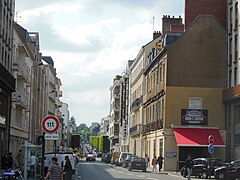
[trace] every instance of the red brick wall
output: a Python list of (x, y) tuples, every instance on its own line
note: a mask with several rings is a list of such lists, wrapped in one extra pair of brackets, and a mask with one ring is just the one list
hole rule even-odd
[(199, 16), (201, 14), (215, 15), (223, 24), (225, 27), (226, 21), (226, 0), (185, 0), (185, 29), (193, 22), (195, 18)]

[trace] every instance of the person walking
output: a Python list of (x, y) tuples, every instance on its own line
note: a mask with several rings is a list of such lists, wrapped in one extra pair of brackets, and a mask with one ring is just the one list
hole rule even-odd
[(65, 160), (66, 160), (64, 167), (65, 176), (64, 179), (67, 180), (72, 180), (72, 166), (68, 156), (65, 156)]
[(47, 161), (46, 156), (44, 156), (44, 178), (47, 174), (48, 170), (48, 159)]
[(192, 159), (190, 155), (188, 155), (185, 162), (185, 166), (187, 169), (187, 171), (188, 175), (187, 173), (188, 179), (189, 180), (191, 180), (191, 176), (192, 172), (193, 163)]
[(6, 153), (2, 156), (1, 161), (1, 167), (3, 170), (7, 170), (8, 168), (8, 154)]
[(156, 172), (156, 168), (157, 160), (155, 155), (154, 158), (152, 159), (152, 163), (153, 169), (152, 167), (152, 172)]
[(146, 167), (148, 167), (149, 162), (149, 158), (147, 154), (145, 154), (145, 159)]
[(163, 159), (165, 159), (161, 156), (163, 155), (161, 153), (157, 160), (157, 162), (159, 166), (159, 172), (161, 172), (162, 167), (163, 163)]
[(62, 168), (58, 165), (57, 161), (57, 157), (53, 157), (51, 161), (51, 167), (50, 167), (46, 176), (44, 179), (46, 180), (50, 179), (48, 180), (63, 180), (63, 172)]
[(23, 167), (24, 161), (22, 150), (20, 149), (16, 156), (17, 167), (18, 166)]
[(35, 155), (33, 154), (35, 153), (31, 153), (30, 162), (30, 175), (31, 173), (34, 177), (34, 175), (36, 172), (35, 173), (36, 160), (37, 160)]
[(12, 169), (13, 167), (13, 156), (11, 152), (9, 152), (7, 159), (7, 167), (8, 169)]

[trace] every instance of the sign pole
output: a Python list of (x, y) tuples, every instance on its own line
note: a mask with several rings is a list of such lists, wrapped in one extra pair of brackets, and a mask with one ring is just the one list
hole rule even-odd
[(44, 162), (45, 148), (45, 133), (43, 130), (42, 144), (42, 159), (41, 166), (42, 164), (41, 168), (42, 180), (44, 180)]

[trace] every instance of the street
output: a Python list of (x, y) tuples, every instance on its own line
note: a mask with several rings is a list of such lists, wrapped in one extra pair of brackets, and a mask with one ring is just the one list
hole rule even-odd
[(74, 180), (140, 180), (157, 180), (161, 179), (163, 180), (167, 180), (186, 179), (177, 175), (165, 173), (156, 173), (146, 172), (146, 173), (139, 171), (129, 171), (125, 168), (119, 167), (117, 167), (114, 165), (102, 163), (99, 159), (95, 162), (86, 162), (83, 158), (77, 166), (77, 171), (75, 175), (73, 177)]

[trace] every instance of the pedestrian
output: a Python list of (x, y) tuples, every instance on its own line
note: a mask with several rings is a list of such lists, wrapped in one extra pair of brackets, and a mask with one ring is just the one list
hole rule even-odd
[(20, 149), (16, 156), (16, 158), (17, 166), (22, 167), (24, 163), (24, 160), (22, 150)]
[(152, 159), (152, 163), (153, 169), (152, 167), (152, 172), (156, 172), (156, 168), (157, 160), (155, 155), (154, 158)]
[(159, 166), (159, 172), (161, 172), (163, 161), (164, 157), (163, 159), (162, 154), (160, 154), (159, 158), (158, 156), (157, 162)]
[(7, 157), (7, 167), (8, 169), (12, 169), (13, 167), (13, 156), (11, 152), (10, 151)]
[(30, 172), (34, 174), (35, 170), (36, 161), (36, 157), (33, 152), (32, 154), (31, 152), (30, 163)]
[(68, 156), (65, 156), (65, 159), (66, 161), (64, 166), (65, 178), (63, 179), (68, 180), (72, 180), (72, 166)]
[(44, 178), (47, 174), (48, 170), (48, 162), (45, 156), (44, 157)]
[(1, 161), (1, 167), (3, 170), (7, 170), (8, 168), (7, 161), (8, 163), (8, 154), (6, 153), (2, 156)]
[(185, 162), (185, 166), (187, 169), (187, 171), (188, 175), (187, 173), (188, 177), (188, 180), (191, 180), (191, 176), (192, 172), (193, 163), (192, 159), (190, 155), (188, 155)]
[(148, 167), (149, 163), (149, 158), (147, 154), (145, 154), (145, 159), (146, 167)]
[(46, 176), (46, 177), (43, 179), (48, 180), (48, 177), (51, 180), (63, 180), (63, 172), (62, 168), (58, 165), (57, 161), (57, 157), (53, 157), (51, 161), (51, 167), (50, 167)]

